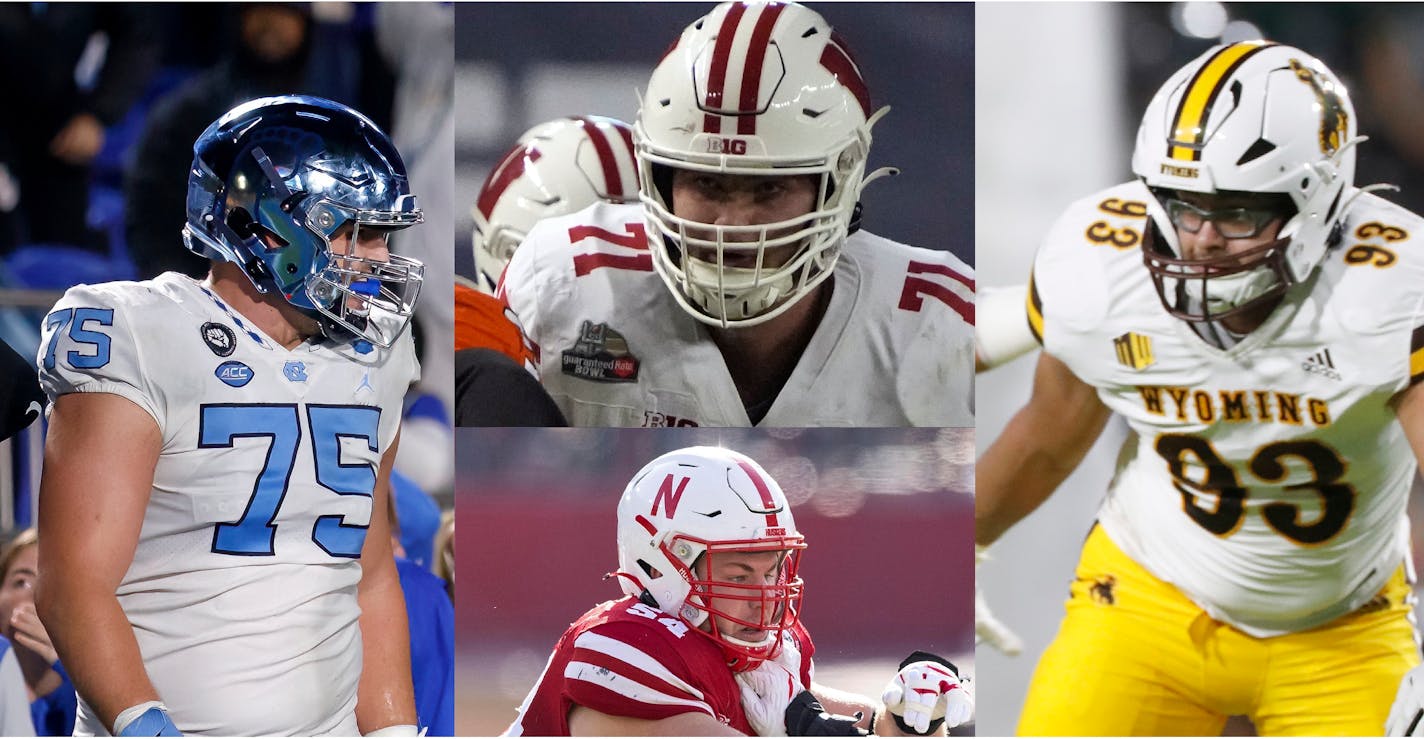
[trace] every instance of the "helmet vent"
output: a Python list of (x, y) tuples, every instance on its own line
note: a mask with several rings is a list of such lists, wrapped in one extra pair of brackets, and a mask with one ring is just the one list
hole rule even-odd
[(814, 26), (809, 28), (804, 32), (801, 35), (802, 38), (808, 38), (818, 33), (818, 29)]
[(818, 111), (808, 108), (803, 108), (802, 114), (809, 118), (813, 119), (817, 118), (826, 111)]
[(1269, 153), (1277, 148), (1273, 143), (1262, 138), (1256, 140), (1242, 155), (1236, 162), (1237, 165), (1242, 165), (1255, 160)]

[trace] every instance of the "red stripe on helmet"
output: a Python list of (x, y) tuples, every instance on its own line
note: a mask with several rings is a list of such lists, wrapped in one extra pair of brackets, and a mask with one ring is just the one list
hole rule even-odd
[[(746, 10), (745, 3), (735, 3), (729, 7), (718, 33), (709, 69), (707, 87), (704, 103), (704, 109), (723, 110), (723, 99), (728, 65), (737, 28)], [(721, 133), (721, 121), (719, 116), (709, 112), (704, 116), (704, 133)]]
[(502, 195), (509, 186), (523, 174), (526, 162), (536, 162), (543, 155), (536, 149), (521, 143), (512, 148), (490, 173), (482, 187), (477, 203), (477, 208), (486, 219), (490, 218), (493, 209)]
[(769, 5), (756, 21), (744, 66), (738, 110), (743, 114), (738, 117), (738, 135), (755, 135), (757, 118), (749, 113), (758, 110), (758, 102), (767, 51), (772, 30), (778, 18), (785, 6), (778, 3)]
[[(738, 460), (737, 464), (750, 479), (761, 498), (764, 506), (768, 509), (778, 508), (777, 503), (765, 481), (753, 466), (746, 461)], [(766, 514), (766, 525), (771, 528), (778, 525), (776, 512)]]
[(635, 518), (635, 522), (645, 529), (650, 535), (656, 535), (658, 532), (655, 526), (649, 522), (646, 518), (641, 515), (637, 515)]
[(595, 122), (586, 117), (577, 117), (578, 121), (594, 147), (599, 159), (605, 182), (605, 192), (622, 194), (623, 190), (617, 159), (606, 135)]
[(870, 99), (868, 89), (856, 65), (844, 47), (833, 37), (832, 41), (826, 44), (819, 61), (852, 95), (860, 105), (863, 115), (867, 117), (870, 115)]

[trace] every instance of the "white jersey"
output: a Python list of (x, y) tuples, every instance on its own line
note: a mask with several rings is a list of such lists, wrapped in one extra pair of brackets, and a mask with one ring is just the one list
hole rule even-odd
[[(541, 353), (541, 381), (573, 426), (748, 426), (752, 424), (721, 354), (705, 326), (682, 310), (653, 268), (641, 206), (599, 203), (575, 214), (542, 220), (519, 247), (503, 278), (502, 293)], [(834, 288), (824, 316), (786, 383), (758, 425), (765, 426), (973, 426), (973, 270), (949, 253), (905, 246), (861, 231), (848, 237), (834, 271)]]
[(1310, 629), (1367, 604), (1408, 556), (1406, 502), (1417, 464), (1389, 401), (1424, 375), (1424, 254), (1414, 242), (1424, 227), (1418, 216), (1369, 194), (1358, 197), (1344, 219), (1344, 238), (1308, 282), (1294, 288), (1265, 324), (1227, 351), (1211, 346), (1163, 308), (1141, 257), (1147, 189), (1130, 182), (1073, 204), (1053, 228), (1036, 257), (1028, 312), (1046, 350), (1063, 361), (1134, 431), (1125, 443), (1099, 521), (1127, 554), (1164, 581), (1171, 582), (1213, 617), (1260, 637)]
[[(70, 392), (107, 392), (127, 398), (154, 417), (163, 439), (136, 554), (116, 593), (134, 632), (149, 676), (179, 729), (186, 734), (249, 735), (356, 735), (354, 711), (362, 661), (357, 585), (362, 572), (358, 558), (368, 523), (377, 468), (398, 431), (402, 398), (419, 371), (408, 331), (390, 350), (310, 340), (289, 352), (255, 330), (198, 282), (170, 272), (151, 281), (72, 287), (46, 319), (39, 360), (42, 383), (51, 400)], [(82, 701), (76, 733), (102, 735), (108, 731)], [(95, 481), (96, 504), (102, 505), (103, 482)]]

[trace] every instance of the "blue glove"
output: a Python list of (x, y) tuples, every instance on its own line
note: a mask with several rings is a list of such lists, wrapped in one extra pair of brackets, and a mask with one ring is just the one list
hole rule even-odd
[[(116, 736), (123, 737), (181, 737), (181, 733), (173, 723), (162, 705), (151, 703), (133, 707), (121, 713), (115, 723)], [(145, 706), (149, 706), (135, 717), (127, 718), (125, 714)]]

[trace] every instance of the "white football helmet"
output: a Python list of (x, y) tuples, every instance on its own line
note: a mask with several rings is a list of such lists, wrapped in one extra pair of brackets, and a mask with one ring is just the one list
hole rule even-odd
[[(1142, 254), (1167, 311), (1190, 321), (1218, 320), (1262, 304), (1309, 277), (1339, 236), (1338, 228), (1351, 195), (1355, 166), (1355, 145), (1365, 139), (1356, 134), (1355, 113), (1346, 88), (1325, 65), (1298, 49), (1262, 40), (1214, 47), (1175, 73), (1157, 92), (1142, 118), (1132, 162), (1133, 170), (1158, 197), (1148, 204), (1151, 223)], [(1162, 201), (1180, 192), (1277, 194), (1287, 215), (1277, 241), (1227, 258), (1184, 260), (1177, 235)]]
[[(889, 168), (864, 176), (874, 122), (889, 109), (872, 112), (868, 90), (846, 45), (819, 14), (793, 2), (741, 0), (723, 3), (686, 28), (652, 74), (634, 131), (653, 264), (683, 309), (701, 322), (722, 327), (759, 324), (781, 313), (831, 275), (843, 241), (851, 230), (862, 188)], [(817, 201), (809, 214), (781, 222), (747, 226), (718, 226), (677, 217), (671, 194), (672, 168), (739, 175), (812, 175), (819, 178)], [(794, 244), (794, 254), (778, 267), (766, 263), (767, 250)], [(754, 267), (726, 265), (725, 254), (755, 256)]]
[(637, 170), (633, 152), (631, 127), (622, 121), (600, 116), (583, 116), (546, 121), (526, 131), (489, 174), (471, 210), (474, 221), (473, 248), (480, 289), (492, 295), (502, 271), (531, 228), (541, 219), (572, 213), (601, 200), (614, 203), (634, 202), (638, 199)]
[[(744, 671), (775, 657), (782, 647), (782, 634), (798, 621), (803, 582), (798, 575), (800, 552), (806, 547), (781, 488), (758, 464), (740, 453), (717, 447), (693, 447), (670, 452), (653, 460), (635, 475), (623, 493), (618, 509), (619, 572), (623, 591), (684, 621), (695, 630), (719, 643), (733, 671)], [(710, 578), (717, 556), (729, 552), (784, 552), (776, 582), (716, 583)], [(750, 641), (721, 633), (718, 623), (761, 632), (761, 637)], [(760, 604), (735, 615), (717, 605), (718, 601)]]

